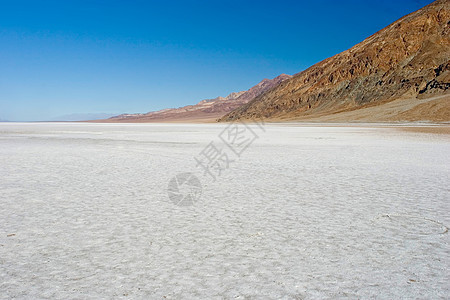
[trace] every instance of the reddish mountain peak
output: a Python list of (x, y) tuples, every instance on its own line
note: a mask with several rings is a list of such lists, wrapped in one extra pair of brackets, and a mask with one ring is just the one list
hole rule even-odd
[(125, 114), (111, 118), (113, 121), (118, 122), (122, 121), (127, 122), (158, 122), (183, 120), (202, 119), (208, 118), (211, 119), (216, 119), (244, 104), (252, 100), (264, 92), (274, 87), (291, 76), (289, 75), (283, 74), (272, 79), (264, 79), (253, 87), (246, 91), (234, 92), (225, 97), (220, 96), (213, 99), (206, 99), (201, 101), (194, 105), (190, 105), (178, 108), (166, 109), (160, 111), (143, 114)]

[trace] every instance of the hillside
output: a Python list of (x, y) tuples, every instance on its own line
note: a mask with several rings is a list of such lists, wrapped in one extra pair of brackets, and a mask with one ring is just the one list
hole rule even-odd
[[(264, 118), (274, 120), (306, 120), (363, 121), (372, 115), (359, 115), (356, 110), (377, 106), (384, 107), (391, 101), (402, 101), (396, 105), (403, 108), (398, 110), (388, 109), (390, 115), (384, 115), (382, 111), (378, 111), (378, 117), (370, 120), (375, 121), (428, 120), (433, 121), (450, 121), (449, 103), (450, 97), (437, 97), (448, 93), (450, 85), (450, 1), (440, 0), (404, 17), (376, 33), (350, 49), (322, 61), (303, 71), (224, 116), (219, 121), (230, 121), (240, 119)], [(433, 99), (431, 104), (423, 99)], [(432, 109), (428, 109), (426, 105), (432, 105)]]
[(229, 112), (247, 103), (263, 93), (278, 85), (285, 80), (290, 78), (290, 75), (282, 74), (272, 79), (264, 79), (259, 83), (246, 91), (234, 92), (225, 97), (219, 97), (212, 99), (206, 99), (201, 101), (194, 105), (190, 105), (178, 108), (171, 108), (158, 111), (141, 114), (124, 114), (112, 117), (102, 121), (105, 122), (184, 122), (193, 121), (212, 122)]

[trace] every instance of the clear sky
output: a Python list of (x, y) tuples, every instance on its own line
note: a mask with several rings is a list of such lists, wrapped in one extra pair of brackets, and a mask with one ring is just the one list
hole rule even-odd
[(63, 0), (51, 1), (0, 0), (0, 120), (44, 120), (75, 113), (125, 113), (144, 112), (195, 103), (203, 99), (226, 95), (231, 92), (246, 90), (264, 78), (272, 78), (282, 73), (295, 74), (317, 62), (347, 49), (401, 17), (428, 4), (432, 0), (376, 0), (252, 1), (239, 0), (171, 1), (134, 1), (130, 0), (80, 1)]

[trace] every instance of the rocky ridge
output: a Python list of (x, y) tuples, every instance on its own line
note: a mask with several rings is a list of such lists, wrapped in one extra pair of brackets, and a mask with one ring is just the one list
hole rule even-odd
[[(262, 94), (221, 118), (220, 121), (260, 118), (279, 120), (288, 119), (296, 119), (337, 113), (385, 103), (393, 100), (432, 97), (448, 93), (450, 86), (450, 0), (439, 0), (402, 18), (364, 40), (364, 41), (345, 51), (322, 61), (284, 81), (276, 87)], [(450, 119), (450, 113), (446, 113)]]
[(123, 114), (109, 118), (104, 121), (115, 122), (163, 122), (170, 121), (175, 122), (179, 121), (204, 120), (213, 121), (231, 111), (247, 103), (263, 93), (278, 85), (287, 79), (291, 78), (291, 75), (282, 74), (272, 79), (264, 79), (259, 83), (246, 91), (234, 92), (225, 97), (219, 97), (212, 99), (206, 99), (201, 101), (194, 105), (189, 105), (178, 108), (170, 108), (152, 112), (140, 114)]

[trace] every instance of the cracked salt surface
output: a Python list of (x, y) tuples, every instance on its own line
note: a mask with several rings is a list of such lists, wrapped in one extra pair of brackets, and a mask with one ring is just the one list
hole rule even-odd
[[(0, 298), (29, 298), (90, 299), (105, 298), (198, 299), (271, 298), (275, 299), (328, 298), (447, 298), (450, 294), (449, 223), (450, 142), (447, 136), (407, 133), (390, 128), (266, 125), (266, 131), (214, 182), (195, 168), (194, 157), (211, 141), (215, 141), (225, 125), (138, 124), (2, 123), (0, 130)], [(192, 206), (176, 206), (168, 197), (166, 188), (171, 178), (181, 172), (197, 172), (203, 186), (201, 199)]]

